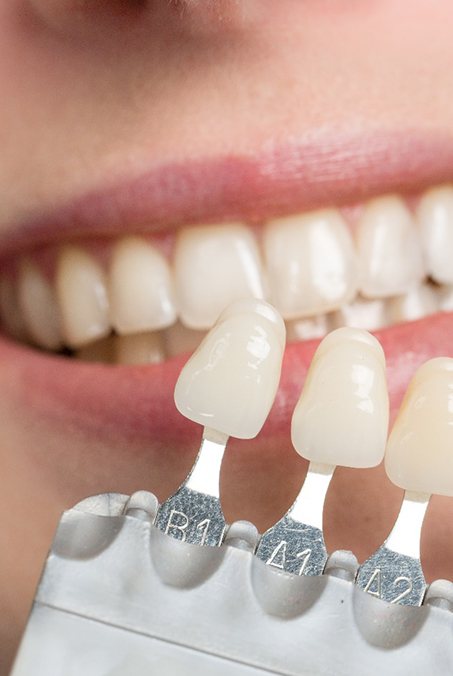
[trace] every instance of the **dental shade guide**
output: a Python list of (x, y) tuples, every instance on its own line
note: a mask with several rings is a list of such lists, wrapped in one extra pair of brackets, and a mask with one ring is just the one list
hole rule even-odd
[(427, 361), (417, 370), (410, 383), (400, 408), (387, 444), (385, 463), (387, 474), (394, 483), (405, 490), (403, 503), (396, 522), (389, 536), (382, 546), (359, 567), (356, 584), (363, 590), (393, 604), (418, 606), (422, 604), (427, 587), (420, 559), (420, 541), (423, 522), (431, 494), (438, 494), (453, 497), (453, 408), (452, 404), (453, 380), (453, 359), (439, 358)]
[(204, 426), (201, 448), (191, 471), (186, 480), (176, 493), (165, 501), (158, 511), (156, 524), (166, 534), (189, 543), (210, 546), (221, 546), (226, 526), (219, 498), (219, 482), (222, 459), (229, 436), (245, 439), (255, 438), (264, 423), (274, 400), (279, 381), (285, 342), (285, 327), (282, 319), (272, 307), (263, 301), (249, 299), (235, 302), (225, 310), (182, 370), (175, 388), (175, 403), (182, 415)]
[[(383, 458), (388, 424), (388, 397), (385, 376), (385, 360), (382, 349), (377, 340), (367, 332), (358, 329), (340, 328), (328, 335), (320, 344), (311, 363), (304, 387), (292, 418), (292, 442), (297, 452), (310, 461), (307, 475), (301, 490), (293, 505), (284, 516), (262, 536), (256, 555), (266, 563), (296, 575), (322, 575), (328, 555), (323, 536), (323, 511), (326, 494), (336, 465), (355, 467), (371, 467), (378, 464)], [(337, 382), (333, 386), (333, 376)]]
[[(392, 582), (405, 575), (401, 555), (411, 555), (423, 579), (415, 608), (407, 605), (409, 595), (396, 588), (388, 599), (386, 578), (376, 588), (361, 582), (366, 563), (360, 567), (351, 551), (322, 552), (321, 574), (308, 573), (315, 556), (296, 556), (307, 541), (299, 542), (300, 525), (311, 524), (323, 546), (322, 519), (324, 499), (335, 464), (361, 468), (377, 464), (383, 456), (388, 417), (383, 354), (376, 340), (365, 332), (345, 328), (332, 333), (318, 348), (293, 417), (292, 436), (294, 448), (311, 462), (301, 493), (284, 518), (293, 519), (299, 532), (274, 532), (277, 538), (287, 537), (286, 559), (259, 555), (268, 532), (259, 539), (256, 527), (247, 521), (226, 525), (219, 500), (219, 474), (227, 437), (254, 438), (266, 419), (278, 386), (285, 333), (274, 310), (262, 302), (243, 301), (226, 311), (184, 369), (176, 387), (175, 400), (180, 413), (204, 426), (201, 450), (184, 485), (162, 505), (146, 490), (131, 495), (109, 494), (90, 497), (62, 515), (35, 597), (33, 607), (11, 676), (148, 676), (155, 673), (171, 676), (258, 676), (272, 673), (288, 676), (378, 676), (445, 674), (453, 672), (453, 582), (435, 581), (427, 589), (417, 554), (420, 531), (429, 493), (449, 494), (453, 467), (450, 463), (453, 408), (445, 414), (445, 398), (453, 388), (453, 360), (433, 360), (422, 367), (411, 385), (387, 446), (386, 467), (391, 480), (408, 490), (399, 518), (385, 544), (384, 561), (392, 564)], [(427, 431), (435, 426), (437, 446), (430, 449), (432, 464), (426, 465)], [(440, 414), (428, 425), (419, 404), (421, 400)], [(331, 375), (336, 363), (342, 366), (334, 373), (338, 392), (334, 392)], [(170, 516), (173, 508), (185, 517), (178, 523)], [(328, 426), (329, 434), (321, 434), (321, 420)], [(414, 454), (424, 462), (407, 463)]]

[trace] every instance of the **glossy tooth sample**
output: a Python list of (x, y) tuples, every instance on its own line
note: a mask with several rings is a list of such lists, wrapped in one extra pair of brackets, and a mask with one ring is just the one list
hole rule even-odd
[(154, 333), (141, 333), (133, 335), (119, 336), (116, 339), (115, 351), (116, 355), (116, 362), (120, 364), (136, 365), (143, 364), (154, 364), (162, 362), (165, 358), (161, 335), (156, 332)]
[(264, 228), (263, 244), (272, 300), (285, 319), (294, 319), (306, 316), (317, 315), (333, 310), (350, 301), (355, 296), (357, 285), (357, 262), (352, 240), (347, 226), (338, 211), (330, 209), (273, 220)]
[(358, 468), (372, 467), (380, 463), (383, 457), (387, 435), (389, 412), (389, 403), (385, 371), (385, 356), (379, 343), (371, 334), (357, 329), (341, 328), (332, 332), (320, 343), (308, 372), (303, 390), (293, 415), (291, 432), (293, 445), (299, 454), (311, 461), (328, 465), (338, 465)]
[(189, 419), (229, 436), (240, 438), (254, 438), (263, 425), (273, 403), (280, 378), (281, 365), (285, 344), (285, 329), (284, 322), (274, 308), (263, 301), (247, 299), (233, 304), (226, 309), (182, 370), (175, 388), (175, 402), (179, 411)]
[(189, 328), (198, 329), (207, 329), (211, 327), (225, 306), (236, 300), (249, 297), (261, 299), (265, 297), (260, 259), (256, 240), (250, 229), (243, 225), (233, 223), (224, 225), (208, 226), (194, 226), (181, 230), (177, 238), (174, 261), (174, 270), (181, 321)]
[(115, 362), (115, 350), (116, 336), (108, 336), (87, 345), (78, 350), (75, 354), (76, 359), (87, 362), (104, 363), (110, 364)]
[(113, 328), (120, 334), (131, 334), (147, 331), (154, 331), (171, 325), (176, 320), (176, 314), (172, 276), (167, 262), (163, 254), (143, 238), (135, 237), (127, 237), (116, 243), (112, 251), (109, 274), (110, 315)]
[(413, 321), (435, 313), (439, 310), (439, 300), (433, 288), (426, 284), (422, 284), (414, 287), (406, 294), (393, 298), (388, 301), (388, 307), (389, 315), (393, 323), (408, 321)]
[(182, 354), (187, 352), (192, 353), (200, 344), (202, 340), (206, 335), (206, 331), (195, 330), (187, 328), (181, 322), (176, 322), (175, 324), (164, 331), (164, 337), (165, 351), (168, 357), (171, 357)]
[(54, 290), (39, 268), (33, 261), (23, 260), (20, 265), (18, 283), (18, 299), (21, 312), (29, 335), (38, 346), (51, 350), (58, 350), (62, 345), (62, 340), (60, 328), (59, 310)]
[(287, 342), (310, 340), (323, 337), (329, 332), (329, 319), (327, 315), (317, 315), (319, 316), (286, 321), (287, 337)]
[(29, 338), (22, 314), (19, 307), (17, 289), (13, 279), (7, 276), (0, 278), (0, 313), (1, 325), (9, 336), (16, 339), (24, 342)]
[(370, 300), (358, 297), (351, 303), (344, 306), (335, 312), (329, 317), (333, 328), (339, 328), (344, 326), (367, 330), (376, 330), (388, 326), (389, 322), (388, 312), (386, 302), (380, 299)]
[(417, 211), (417, 217), (427, 272), (437, 282), (445, 284), (453, 284), (453, 186), (441, 186), (427, 191), (421, 199)]
[(60, 309), (63, 333), (66, 343), (72, 347), (78, 347), (110, 334), (109, 308), (105, 276), (102, 268), (92, 256), (82, 249), (72, 245), (67, 245), (61, 252), (58, 259), (56, 283), (57, 293)]
[(366, 205), (359, 221), (356, 235), (359, 258), (360, 282), (360, 291), (365, 297), (378, 298), (403, 294), (424, 278), (425, 272), (418, 232), (412, 217), (403, 200), (396, 196), (387, 196), (373, 199)]
[(385, 458), (385, 464), (387, 473), (392, 482), (408, 491), (429, 494), (453, 496), (453, 358), (436, 358), (425, 363), (417, 370), (408, 387), (389, 438)]

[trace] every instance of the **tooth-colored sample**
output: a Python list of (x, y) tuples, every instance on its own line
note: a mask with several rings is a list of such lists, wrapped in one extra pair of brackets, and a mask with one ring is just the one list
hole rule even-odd
[(357, 263), (351, 235), (346, 224), (338, 211), (333, 209), (329, 209), (273, 220), (264, 227), (263, 244), (271, 297), (274, 303), (285, 319), (289, 319), (322, 314), (335, 309), (348, 302), (355, 296), (357, 285)]
[(394, 297), (388, 301), (388, 310), (392, 323), (416, 320), (435, 313), (439, 308), (439, 302), (435, 291), (428, 284), (420, 284), (415, 286), (407, 293), (401, 296)]
[(187, 328), (181, 322), (176, 322), (176, 323), (164, 331), (163, 340), (166, 356), (171, 357), (182, 354), (187, 352), (191, 353), (199, 346), (202, 340), (206, 336), (206, 331), (195, 330)]
[(388, 312), (386, 302), (380, 299), (371, 300), (357, 297), (353, 302), (344, 306), (332, 314), (330, 317), (332, 328), (339, 328), (344, 326), (367, 330), (375, 330), (386, 327), (389, 323)]
[(261, 429), (273, 403), (278, 386), (285, 343), (285, 329), (284, 322), (274, 308), (263, 301), (247, 299), (233, 304), (226, 309), (181, 371), (175, 390), (175, 402), (179, 411), (189, 419), (227, 435), (239, 438), (254, 438)]
[(1, 325), (9, 336), (21, 341), (26, 341), (28, 336), (23, 317), (19, 307), (17, 291), (17, 287), (12, 278), (8, 276), (0, 277), (0, 315)]
[(95, 258), (81, 248), (73, 245), (67, 245), (60, 253), (57, 265), (56, 287), (61, 316), (63, 335), (67, 344), (72, 347), (78, 347), (105, 336), (110, 332), (109, 307), (106, 286), (106, 279), (102, 268)]
[(408, 491), (453, 496), (453, 358), (437, 358), (424, 363), (418, 370), (410, 383), (403, 400), (388, 441), (385, 459), (385, 465), (387, 473), (392, 482)]
[(379, 342), (369, 333), (358, 329), (340, 328), (330, 334), (321, 342), (310, 366), (302, 393), (293, 414), (291, 434), (293, 444), (298, 453), (307, 459), (318, 463), (359, 468), (372, 467), (380, 463), (384, 455), (388, 426), (389, 404), (385, 370), (385, 357)]
[(112, 249), (109, 276), (110, 317), (113, 328), (120, 334), (133, 334), (146, 331), (154, 331), (171, 325), (176, 318), (173, 281), (167, 261), (162, 253), (143, 238), (135, 237), (128, 237), (118, 241)]
[(255, 237), (249, 228), (241, 224), (232, 223), (223, 225), (190, 227), (180, 230), (176, 243), (174, 261), (174, 270), (178, 301), (181, 321), (189, 328), (198, 329), (207, 329), (212, 326), (223, 309), (229, 304), (241, 298), (265, 298), (260, 257)]
[(119, 336), (116, 339), (116, 362), (120, 364), (136, 365), (143, 364), (155, 364), (164, 361), (164, 354), (161, 335), (157, 332), (149, 333), (141, 333), (133, 335)]
[(329, 332), (329, 320), (327, 315), (319, 315), (314, 317), (303, 318), (286, 322), (287, 336), (287, 342), (310, 340), (323, 337)]
[(453, 186), (446, 185), (430, 189), (421, 198), (417, 211), (417, 217), (427, 272), (437, 282), (445, 284), (453, 284)]
[(75, 354), (75, 358), (81, 361), (110, 364), (115, 362), (115, 348), (116, 336), (108, 336), (97, 341), (88, 344), (79, 349)]
[(58, 350), (62, 345), (62, 340), (60, 328), (59, 310), (54, 290), (52, 286), (35, 263), (29, 260), (24, 260), (20, 263), (18, 282), (18, 302), (29, 335), (38, 346), (51, 350)]
[(359, 221), (356, 233), (360, 275), (360, 290), (363, 296), (373, 298), (388, 297), (405, 293), (415, 284), (421, 281), (425, 275), (421, 246), (416, 226), (411, 214), (402, 199), (396, 196), (385, 196), (370, 201), (365, 207)]

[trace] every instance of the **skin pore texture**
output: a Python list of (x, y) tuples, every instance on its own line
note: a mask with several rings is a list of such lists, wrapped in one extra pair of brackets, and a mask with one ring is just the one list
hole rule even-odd
[[(172, 3), (167, 0), (133, 1), (6, 0), (0, 6), (0, 265), (31, 247), (102, 235), (172, 230), (176, 225), (240, 218), (258, 224), (269, 216), (331, 206), (351, 206), (366, 198), (392, 191), (409, 197), (453, 177), (453, 49), (451, 44), (452, 4), (445, 1), (433, 4), (427, 0), (334, 0), (330, 2), (290, 0), (196, 1)], [(184, 478), (197, 451), (201, 429), (179, 416), (172, 402), (174, 383), (187, 355), (170, 359), (165, 365), (113, 367), (40, 354), (13, 341), (0, 338), (0, 674), (6, 674), (22, 630), (51, 537), (62, 510), (96, 492), (148, 489), (164, 500)], [(290, 447), (290, 417), (317, 341), (287, 347), (282, 384), (268, 422), (255, 441), (232, 441), (222, 469), (222, 496), (227, 519), (248, 518), (264, 530), (290, 506), (302, 483), (307, 464)], [(370, 470), (337, 470), (326, 504), (325, 527), (328, 549), (352, 549), (361, 561), (385, 539), (396, 515), (403, 495), (378, 468)], [(417, 367), (430, 356), (453, 356), (451, 316), (447, 313), (376, 333), (386, 350), (392, 417), (397, 409), (406, 386)], [(423, 536), (422, 555), (428, 579), (453, 577), (453, 506), (448, 498), (433, 498)]]

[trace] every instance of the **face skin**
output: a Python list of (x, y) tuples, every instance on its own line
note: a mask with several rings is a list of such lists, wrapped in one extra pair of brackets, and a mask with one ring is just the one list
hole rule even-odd
[[(294, 0), (194, 1), (175, 6), (167, 1), (86, 3), (67, 0), (5, 0), (0, 7), (0, 186), (0, 252), (6, 261), (39, 242), (65, 242), (76, 234), (88, 239), (99, 233), (171, 228), (176, 224), (242, 215), (262, 220), (268, 213), (294, 212), (312, 206), (355, 204), (360, 198), (390, 191), (410, 193), (452, 178), (453, 170), (453, 51), (451, 40), (453, 5), (422, 0), (334, 0), (328, 3)], [(36, 367), (6, 340), (0, 351), (0, 512), (0, 665), (9, 663), (22, 630), (43, 561), (61, 511), (88, 495), (109, 491), (153, 490), (162, 500), (183, 480), (196, 452), (201, 430), (171, 412), (174, 434), (148, 419), (148, 388), (159, 388), (167, 407), (182, 359), (163, 372), (151, 367), (108, 376), (104, 390), (96, 385), (95, 365), (79, 365), (71, 395), (62, 395), (66, 383), (47, 380), (58, 359), (50, 356)], [(314, 343), (297, 360), (297, 376), (287, 376), (272, 425), (256, 442), (234, 442), (223, 467), (222, 488), (227, 519), (248, 518), (265, 529), (290, 505), (302, 482), (306, 466), (290, 447), (288, 422)], [(402, 492), (388, 482), (382, 468), (356, 472), (340, 469), (326, 504), (326, 537), (329, 548), (352, 549), (360, 559), (372, 552), (386, 536), (398, 510)], [(385, 349), (400, 345), (389, 360), (393, 412), (416, 365), (431, 355), (453, 356), (453, 348), (439, 344), (449, 325), (445, 317), (441, 330), (435, 323), (424, 326), (420, 339), (382, 334)], [(427, 578), (449, 577), (453, 558), (452, 506), (447, 498), (433, 500), (423, 547)], [(88, 217), (92, 193), (106, 195), (113, 217)], [(122, 218), (121, 203), (124, 187), (137, 178), (137, 207)], [(246, 167), (252, 185), (260, 173), (259, 195), (247, 195), (236, 174)], [(113, 421), (132, 390), (141, 404), (117, 424)], [(153, 219), (140, 213), (140, 199), (149, 188), (157, 205)], [(214, 166), (208, 197), (202, 191), (205, 166)], [(216, 180), (229, 184), (229, 193), (216, 203)], [(86, 205), (85, 220), (70, 216), (81, 200)], [(309, 195), (303, 192), (305, 170), (315, 186)], [(344, 187), (341, 176), (349, 171), (357, 178)], [(430, 158), (414, 173), (411, 168), (425, 155)], [(190, 179), (182, 188), (184, 171)]]

